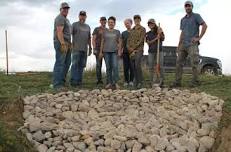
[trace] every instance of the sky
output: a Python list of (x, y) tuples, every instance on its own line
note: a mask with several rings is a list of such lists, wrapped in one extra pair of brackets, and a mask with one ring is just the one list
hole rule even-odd
[[(52, 71), (55, 59), (53, 44), (53, 30), (54, 19), (59, 13), (59, 6), (62, 1), (58, 0), (0, 0), (0, 69), (5, 70), (6, 68), (5, 53), (5, 30), (8, 30), (9, 56), (9, 68), (10, 72), (27, 71)], [(176, 46), (178, 43), (180, 32), (179, 28), (181, 18), (185, 15), (184, 4), (185, 0), (161, 0), (163, 1), (145, 0), (140, 1), (134, 0), (99, 0), (95, 1), (91, 0), (67, 0), (71, 7), (68, 17), (71, 22), (72, 23), (77, 21), (79, 11), (83, 10), (87, 11), (87, 19), (86, 23), (90, 25), (93, 31), (94, 28), (99, 25), (99, 20), (100, 16), (114, 16), (117, 18), (116, 29), (119, 29), (121, 32), (125, 30), (123, 23), (124, 19), (131, 18), (136, 14), (140, 14), (142, 18), (142, 24), (148, 31), (147, 22), (149, 18), (153, 18), (158, 22), (160, 22), (166, 36), (164, 45), (169, 46)], [(208, 26), (207, 32), (201, 41), (200, 50), (200, 54), (204, 56), (208, 56), (217, 58), (221, 60), (223, 64), (223, 70), (224, 74), (231, 74), (231, 45), (229, 44), (231, 32), (231, 20), (227, 18), (228, 14), (231, 14), (230, 8), (231, 4), (231, 0), (193, 0), (195, 13), (199, 13), (206, 22)], [(88, 67), (92, 67), (95, 63), (95, 59), (93, 55), (88, 58)], [(145, 54), (147, 54), (147, 45), (145, 48)]]

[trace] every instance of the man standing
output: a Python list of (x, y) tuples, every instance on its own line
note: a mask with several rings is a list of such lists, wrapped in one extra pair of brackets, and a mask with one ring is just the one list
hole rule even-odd
[[(92, 52), (91, 43), (91, 33), (90, 26), (85, 23), (87, 16), (85, 11), (81, 11), (79, 14), (79, 21), (74, 23), (73, 23), (72, 27), (73, 43), (72, 61), (71, 74), (71, 86), (76, 87), (81, 86), (82, 84), (82, 79), (83, 71), (86, 66), (87, 58), (87, 52), (89, 57), (90, 56)], [(88, 51), (89, 48), (89, 53)]]
[(101, 25), (100, 26), (95, 28), (92, 35), (93, 35), (92, 42), (93, 48), (93, 52), (96, 58), (96, 69), (97, 81), (97, 85), (103, 84), (102, 77), (102, 71), (101, 73), (102, 65), (102, 58), (99, 58), (99, 56), (101, 44), (103, 34), (106, 28), (106, 25), (107, 21), (106, 17), (101, 17), (100, 19), (100, 23)]
[[(177, 53), (178, 54), (176, 64), (176, 79), (174, 83), (173, 83), (171, 87), (181, 87), (182, 76), (183, 72), (183, 66), (185, 61), (188, 55), (190, 57), (192, 69), (192, 75), (193, 75), (191, 84), (190, 85), (191, 87), (195, 87), (199, 85), (199, 73), (198, 69), (199, 59), (199, 49), (198, 47), (200, 43), (200, 41), (205, 33), (207, 29), (207, 26), (205, 22), (199, 14), (195, 13), (193, 13), (193, 4), (191, 1), (187, 1), (186, 0), (185, 5), (186, 16), (181, 19), (181, 24), (180, 28), (182, 32), (181, 32)], [(199, 29), (201, 25), (202, 27), (201, 33)]]
[[(162, 49), (162, 42), (164, 41), (165, 37), (163, 31), (156, 23), (154, 19), (150, 19), (148, 22), (148, 26), (150, 29), (150, 31), (146, 33), (146, 41), (149, 47), (148, 52), (148, 61), (150, 77), (151, 84), (153, 84), (153, 82), (159, 85), (160, 87), (163, 86), (164, 82), (164, 66), (163, 68), (164, 61), (164, 57)], [(154, 77), (154, 66), (156, 65), (157, 61), (156, 62), (157, 56), (158, 42), (158, 38), (160, 40), (159, 43), (160, 43), (159, 46), (160, 51), (159, 53), (160, 69), (160, 78), (157, 78), (157, 72), (156, 75), (155, 79)]]
[(135, 84), (134, 84), (136, 88), (141, 88), (142, 86), (143, 77), (141, 64), (144, 48), (144, 43), (146, 32), (145, 28), (144, 27), (140, 25), (141, 19), (140, 15), (135, 15), (134, 18), (135, 26), (131, 31), (128, 38), (127, 46), (131, 60), (134, 71)]
[(60, 10), (60, 14), (55, 18), (54, 25), (54, 46), (56, 55), (56, 59), (53, 72), (53, 85), (54, 89), (61, 89), (64, 87), (65, 83), (66, 76), (68, 72), (71, 62), (71, 26), (69, 21), (67, 18), (67, 17), (69, 10), (70, 7), (69, 7), (68, 3), (65, 2), (61, 4)]
[(122, 32), (121, 38), (122, 42), (122, 47), (121, 47), (123, 52), (122, 53), (123, 61), (124, 73), (124, 77), (125, 81), (124, 85), (126, 88), (129, 84), (129, 86), (133, 86), (133, 81), (134, 77), (133, 70), (132, 68), (130, 59), (127, 47), (127, 42), (129, 34), (131, 30), (132, 24), (133, 23), (132, 19), (126, 19), (124, 22), (124, 24), (127, 29), (126, 31)]

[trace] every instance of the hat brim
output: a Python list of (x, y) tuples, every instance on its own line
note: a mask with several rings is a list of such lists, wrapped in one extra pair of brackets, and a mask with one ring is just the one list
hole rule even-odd
[(155, 24), (155, 22), (148, 22), (148, 24)]
[(62, 9), (70, 9), (70, 7), (68, 6), (64, 6), (66, 7), (62, 7)]

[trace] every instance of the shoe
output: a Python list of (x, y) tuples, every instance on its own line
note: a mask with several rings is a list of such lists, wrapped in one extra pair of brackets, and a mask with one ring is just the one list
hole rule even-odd
[(136, 88), (139, 89), (141, 89), (142, 88), (142, 84), (140, 83), (138, 83)]
[(134, 83), (133, 82), (129, 82), (129, 86), (133, 87), (134, 85)]
[(100, 80), (99, 81), (98, 80), (96, 84), (99, 85), (103, 84), (103, 82), (104, 81)]
[(189, 87), (194, 88), (200, 86), (200, 82), (198, 81), (192, 81), (189, 85)]
[(105, 87), (105, 89), (111, 89), (112, 87), (112, 85), (111, 84), (107, 84)]
[(128, 87), (129, 84), (125, 82), (124, 85), (124, 87)]
[(170, 86), (170, 88), (175, 88), (183, 86), (180, 84), (182, 83), (177, 82), (173, 82)]
[(116, 83), (115, 85), (116, 89), (120, 89), (120, 86)]

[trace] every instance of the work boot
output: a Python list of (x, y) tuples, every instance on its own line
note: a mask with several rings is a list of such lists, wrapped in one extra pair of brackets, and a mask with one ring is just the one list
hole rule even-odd
[(198, 80), (196, 81), (192, 81), (189, 85), (189, 87), (194, 88), (200, 86), (200, 82)]
[(180, 82), (174, 81), (176, 82), (173, 82), (170, 86), (170, 88), (177, 88), (182, 86)]

